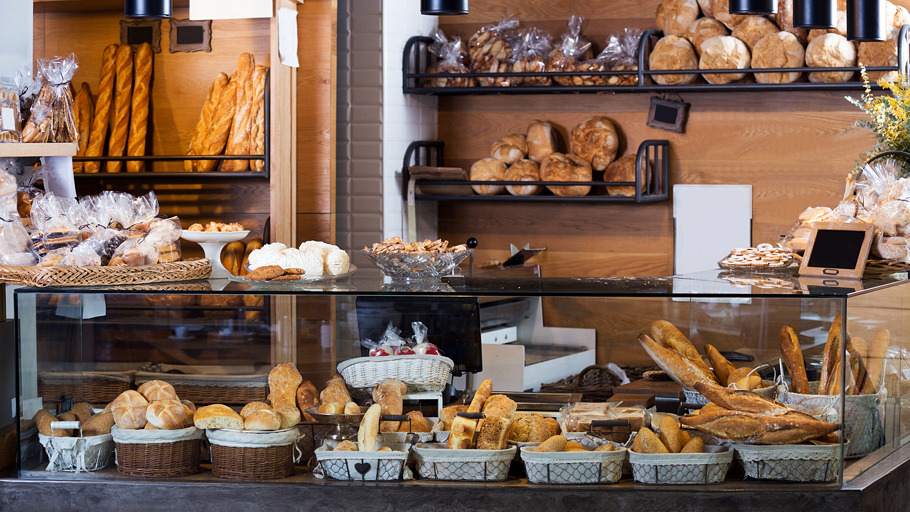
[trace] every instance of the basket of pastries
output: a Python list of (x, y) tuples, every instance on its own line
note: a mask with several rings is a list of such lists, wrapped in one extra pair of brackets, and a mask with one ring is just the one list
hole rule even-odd
[(733, 459), (733, 451), (726, 447), (706, 445), (701, 437), (692, 435), (679, 427), (681, 423), (671, 416), (664, 416), (659, 425), (659, 432), (654, 432), (651, 428), (642, 427), (635, 435), (629, 455), (633, 478), (637, 483), (652, 484), (710, 484), (723, 482)]
[(384, 275), (396, 279), (438, 279), (442, 276), (451, 273), (471, 252), (464, 244), (449, 247), (449, 242), (439, 239), (432, 241), (428, 239), (420, 242), (403, 242), (400, 237), (392, 237), (379, 243), (375, 243), (370, 247), (364, 247), (362, 251), (365, 256), (377, 266)]
[(90, 404), (80, 401), (72, 409), (56, 416), (42, 409), (36, 413), (34, 420), (38, 429), (38, 437), (48, 456), (47, 471), (63, 471), (68, 472), (95, 471), (105, 468), (112, 462), (114, 453), (114, 443), (110, 432), (114, 423), (112, 412), (95, 413)]
[(427, 341), (427, 327), (419, 322), (412, 323), (414, 334), (410, 340), (402, 338), (397, 328), (390, 324), (379, 341), (362, 340), (361, 344), (369, 349), (369, 356), (350, 359), (338, 364), (337, 369), (347, 383), (354, 388), (372, 388), (385, 379), (395, 379), (403, 382), (413, 391), (441, 392), (449, 379), (454, 363), (451, 359), (442, 355), (436, 345)]
[(386, 443), (379, 440), (382, 407), (377, 403), (373, 403), (363, 415), (357, 434), (357, 442), (347, 440), (338, 442), (328, 441), (315, 450), (315, 456), (319, 462), (317, 470), (329, 478), (340, 480), (379, 481), (395, 481), (412, 478), (410, 471), (406, 465), (409, 453), (410, 444)]
[(117, 469), (121, 475), (149, 478), (170, 478), (190, 475), (198, 472), (204, 431), (194, 426), (195, 406), (191, 401), (179, 399), (173, 386), (164, 381), (157, 380), (144, 383), (136, 390), (125, 391), (108, 405), (115, 424), (110, 430), (115, 444)]
[(534, 447), (527, 446), (520, 449), (529, 483), (558, 484), (578, 484), (615, 483), (621, 478), (627, 449), (610, 442), (606, 442), (592, 449), (576, 441), (569, 441), (565, 436), (556, 434)]
[[(883, 384), (883, 371), (891, 340), (890, 331), (885, 328), (877, 328), (869, 333), (869, 342), (859, 336), (843, 332), (842, 317), (837, 315), (830, 326), (822, 358), (820, 380), (809, 382), (796, 332), (789, 325), (781, 328), (781, 350), (782, 360), (791, 378), (780, 387), (779, 400), (791, 408), (829, 422), (840, 423), (841, 398), (843, 394), (845, 458), (861, 457), (881, 447), (885, 441), (883, 421), (879, 409), (880, 401), (879, 392)], [(847, 360), (841, 361), (845, 352)]]
[(180, 396), (195, 403), (218, 403), (241, 406), (250, 402), (263, 401), (268, 397), (268, 368), (260, 365), (233, 366), (179, 365), (160, 363), (135, 373), (135, 385), (141, 385), (149, 381), (167, 379), (174, 387)]

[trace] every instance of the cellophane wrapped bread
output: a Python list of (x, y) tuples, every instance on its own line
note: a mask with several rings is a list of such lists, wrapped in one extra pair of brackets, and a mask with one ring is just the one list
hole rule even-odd
[[(806, 49), (805, 59), (808, 67), (853, 67), (856, 62), (856, 54), (854, 45), (843, 36), (833, 33), (827, 33), (812, 39)], [(817, 83), (845, 82), (850, 80), (854, 73), (853, 71), (831, 71), (827, 72), (809, 72), (809, 81)]]
[[(794, 34), (782, 31), (764, 36), (761, 40), (756, 43), (752, 53), (752, 68), (756, 69), (763, 68), (779, 68), (792, 67), (796, 68), (803, 67), (805, 60), (805, 51), (802, 45)], [(759, 83), (789, 83), (797, 81), (801, 75), (798, 71), (791, 73), (755, 73), (755, 80)]]
[(685, 37), (695, 49), (696, 53), (700, 52), (699, 48), (702, 42), (710, 37), (719, 36), (726, 36), (730, 33), (723, 24), (712, 18), (699, 18), (690, 25), (686, 32)]
[(699, 6), (697, 0), (663, 0), (659, 5), (656, 11), (656, 24), (662, 31), (666, 35), (684, 36), (690, 24), (696, 20), (699, 16)]
[[(568, 25), (568, 32), (564, 33), (549, 55), (546, 68), (547, 72), (568, 72), (577, 71), (580, 62), (593, 58), (592, 43), (581, 35), (584, 20), (582, 16), (573, 15), (570, 19)], [(563, 75), (552, 78), (556, 83), (566, 86), (573, 85), (573, 75)]]
[[(519, 21), (513, 16), (509, 16), (497, 24), (485, 26), (472, 35), (468, 42), (468, 50), (470, 58), (470, 68), (473, 73), (494, 73), (501, 74), (509, 71), (512, 54), (512, 31), (518, 27)], [(494, 86), (509, 86), (510, 82), (508, 77), (504, 75), (497, 77), (481, 77), (477, 79), (478, 84), (485, 87)]]
[[(427, 73), (461, 74), (470, 72), (464, 64), (464, 59), (466, 55), (466, 51), (460, 37), (456, 35), (449, 40), (441, 29), (436, 29), (432, 35), (434, 42), (428, 50), (437, 57), (436, 64), (429, 67)], [(476, 80), (472, 77), (441, 77), (425, 79), (425, 85), (431, 87), (476, 87)]]
[[(600, 62), (604, 71), (638, 71), (638, 53), (641, 37), (643, 32), (636, 28), (626, 28), (608, 36), (603, 50), (594, 60), (582, 62), (579, 67), (579, 71), (593, 70), (597, 68), (594, 64), (589, 67), (589, 63)], [(597, 85), (634, 85), (638, 83), (638, 74), (624, 74), (622, 75), (613, 75), (591, 76), (590, 78)]]
[[(649, 70), (690, 70), (697, 69), (699, 61), (693, 47), (686, 39), (673, 35), (663, 37), (656, 43), (649, 56)], [(663, 85), (675, 85), (693, 83), (699, 75), (693, 74), (657, 74), (650, 77), (657, 83)]]
[[(699, 63), (699, 69), (746, 69), (750, 67), (751, 57), (747, 45), (740, 40), (731, 36), (717, 36), (702, 41)], [(721, 73), (719, 74), (702, 74), (706, 81), (715, 84), (724, 84), (745, 78), (745, 73)]]
[[(546, 60), (552, 49), (552, 36), (548, 33), (535, 27), (531, 27), (517, 31), (512, 50), (511, 71), (521, 73), (546, 72)], [(510, 78), (510, 86), (524, 85), (528, 86), (541, 85), (549, 85), (553, 82), (549, 76), (514, 76)]]
[(74, 102), (70, 82), (78, 67), (76, 55), (72, 52), (69, 56), (38, 60), (39, 76), (42, 83), (41, 89), (31, 108), (30, 116), (21, 131), (22, 142), (78, 142), (78, 127), (75, 114)]

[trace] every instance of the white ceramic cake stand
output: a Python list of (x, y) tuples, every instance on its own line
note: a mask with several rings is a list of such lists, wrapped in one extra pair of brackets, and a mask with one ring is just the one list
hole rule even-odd
[(233, 276), (223, 265), (220, 256), (224, 247), (229, 243), (241, 240), (249, 234), (249, 230), (230, 232), (204, 232), (183, 230), (181, 236), (185, 240), (197, 243), (203, 248), (205, 256), (210, 262), (212, 267), (212, 271), (210, 279), (227, 279)]

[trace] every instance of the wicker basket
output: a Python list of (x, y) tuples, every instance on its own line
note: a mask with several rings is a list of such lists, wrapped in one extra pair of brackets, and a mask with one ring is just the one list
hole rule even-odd
[(122, 285), (207, 279), (211, 274), (211, 265), (208, 259), (130, 267), (121, 266), (85, 267), (21, 267), (0, 265), (0, 283), (39, 287), (54, 286), (95, 286)]
[(705, 453), (642, 454), (630, 450), (629, 457), (635, 482), (647, 484), (708, 484), (723, 483), (733, 459), (733, 451), (726, 447), (712, 446), (705, 446)]
[(219, 403), (227, 405), (243, 405), (255, 401), (265, 401), (268, 394), (268, 373), (248, 373), (256, 370), (252, 367), (233, 368), (229, 367), (198, 366), (158, 365), (155, 372), (137, 372), (135, 376), (136, 387), (150, 380), (163, 380), (173, 385), (179, 397), (191, 401), (195, 404), (208, 404)]
[(419, 478), (431, 480), (464, 481), (503, 481), (507, 479), (510, 465), (518, 450), (514, 447), (502, 450), (482, 450), (472, 449), (468, 450), (446, 449), (444, 445), (418, 443), (413, 450), (417, 473)]
[[(621, 384), (620, 378), (604, 365), (591, 365), (582, 370), (579, 374), (568, 377), (553, 383), (546, 383), (541, 385), (540, 392), (559, 393), (581, 393), (583, 401), (592, 402), (604, 402), (614, 394), (613, 388)], [(630, 380), (640, 379), (645, 371), (653, 367), (638, 367), (622, 366)]]
[(212, 473), (219, 478), (241, 480), (271, 480), (285, 478), (294, 475), (294, 459), (295, 445), (298, 439), (298, 429), (294, 428), (278, 431), (247, 432), (224, 430), (208, 430), (206, 434), (211, 446)]
[[(697, 391), (684, 389), (683, 391), (686, 402), (692, 404), (705, 405), (710, 401)], [(762, 386), (753, 390), (752, 391), (768, 398), (775, 399), (777, 392), (777, 386), (769, 381), (763, 381)]]
[(296, 446), (297, 451), (300, 452), (300, 463), (310, 467), (315, 467), (315, 462), (312, 461), (316, 448), (322, 444), (325, 437), (338, 425), (324, 423), (312, 422), (304, 422), (297, 425), (301, 434), (297, 441)]
[(193, 427), (177, 430), (124, 430), (114, 426), (111, 432), (115, 443), (117, 470), (121, 475), (149, 478), (168, 478), (192, 475), (198, 472), (201, 452), (201, 443), (204, 432)]
[(38, 393), (45, 403), (56, 403), (61, 401), (61, 397), (68, 394), (73, 396), (75, 402), (87, 402), (93, 404), (105, 404), (111, 402), (122, 392), (132, 388), (135, 374), (135, 370), (121, 371), (44, 372), (38, 372)]
[[(364, 452), (354, 451), (332, 451), (337, 443), (330, 440), (315, 450), (315, 455), (319, 462), (319, 466), (327, 477), (338, 480), (365, 481), (396, 481), (411, 478), (410, 473), (406, 466), (409, 452), (405, 451)], [(378, 447), (383, 445), (379, 442)]]
[(540, 453), (526, 447), (521, 449), (521, 456), (524, 463), (529, 483), (554, 484), (581, 484), (614, 483), (620, 480), (627, 450), (593, 452), (595, 451), (558, 452)]
[(365, 357), (350, 359), (338, 364), (337, 369), (349, 386), (353, 388), (370, 388), (375, 386), (384, 379), (391, 378), (397, 379), (407, 384), (409, 391), (415, 391), (438, 392), (443, 390), (449, 378), (454, 365), (453, 361), (447, 357), (434, 355), (405, 355), (401, 356)]
[(840, 444), (820, 445), (778, 445), (764, 446), (735, 444), (731, 446), (735, 451), (737, 459), (741, 460), (747, 477), (758, 479), (791, 481), (798, 482), (828, 482), (836, 480), (839, 474), (841, 465), (839, 460)]
[[(46, 471), (62, 471), (67, 472), (96, 471), (104, 468), (111, 463), (114, 452), (114, 444), (111, 434), (105, 434), (87, 437), (50, 437), (39, 433), (38, 437), (41, 445), (45, 448), (49, 461), (46, 467)], [(80, 422), (51, 422), (51, 429), (80, 429)]]

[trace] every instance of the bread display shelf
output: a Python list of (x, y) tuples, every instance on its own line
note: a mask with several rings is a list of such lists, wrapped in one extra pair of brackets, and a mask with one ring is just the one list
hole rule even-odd
[[(532, 202), (561, 202), (568, 203), (587, 202), (646, 203), (664, 201), (669, 199), (669, 140), (646, 140), (641, 143), (637, 151), (636, 182), (609, 182), (601, 181), (579, 182), (534, 181), (475, 181), (454, 179), (423, 179), (411, 177), (410, 167), (442, 167), (444, 159), (444, 141), (416, 141), (411, 143), (405, 153), (403, 169), (405, 200), (463, 201)], [(474, 184), (491, 185), (539, 185), (543, 186), (568, 185), (584, 185), (592, 187), (592, 192), (585, 196), (573, 197), (555, 195), (546, 189), (538, 195), (518, 196), (507, 194), (488, 195), (466, 194), (462, 192), (466, 187)], [(635, 186), (636, 196), (607, 196), (606, 187)], [(434, 193), (423, 193), (420, 186), (431, 185)], [(653, 162), (649, 169), (643, 169), (642, 163), (646, 160)], [(447, 186), (452, 190), (446, 194), (442, 188)]]
[(207, 259), (131, 267), (26, 267), (0, 266), (0, 283), (39, 287), (56, 286), (66, 287), (79, 286), (102, 286), (195, 280), (208, 278), (211, 273), (211, 264)]
[[(643, 33), (639, 47), (637, 70), (625, 71), (594, 71), (515, 73), (428, 73), (427, 69), (434, 64), (435, 59), (429, 51), (433, 38), (422, 36), (411, 37), (405, 45), (403, 57), (403, 92), (408, 94), (455, 95), (497, 94), (544, 94), (609, 92), (614, 93), (649, 93), (665, 91), (683, 92), (734, 91), (743, 92), (764, 91), (861, 91), (864, 85), (861, 80), (829, 83), (815, 83), (806, 81), (805, 73), (825, 71), (853, 72), (855, 78), (859, 78), (860, 67), (820, 67), (741, 69), (710, 69), (711, 74), (745, 73), (747, 82), (740, 80), (727, 84), (696, 83), (692, 84), (666, 85), (651, 83), (649, 75), (670, 74), (667, 70), (648, 70), (650, 52), (662, 34), (654, 30), (647, 30)], [(633, 76), (638, 79), (636, 85), (598, 86), (568, 86), (554, 85), (520, 86), (434, 87), (423, 85), (427, 79), (444, 78), (486, 77), (491, 84), (497, 79), (526, 76), (530, 77), (539, 76), (551, 77), (576, 75), (593, 76)], [(901, 28), (898, 38), (898, 66), (867, 67), (867, 72), (896, 71), (906, 76), (910, 70), (910, 24)], [(802, 73), (801, 81), (781, 84), (756, 83), (752, 76), (756, 73)], [(673, 75), (703, 75), (706, 69), (672, 70)], [(872, 82), (871, 88), (877, 90), (882, 88)]]
[(40, 157), (57, 156), (75, 156), (78, 148), (76, 143), (0, 143), (0, 158)]

